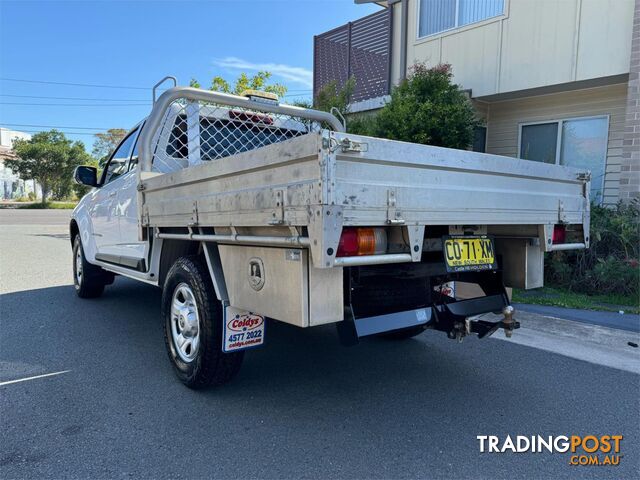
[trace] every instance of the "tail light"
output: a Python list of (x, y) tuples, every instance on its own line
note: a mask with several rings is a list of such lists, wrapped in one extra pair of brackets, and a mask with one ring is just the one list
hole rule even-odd
[(387, 234), (385, 228), (344, 228), (340, 240), (337, 253), (337, 257), (343, 257), (369, 255), (383, 254), (387, 252)]
[(554, 227), (552, 237), (552, 243), (555, 244), (560, 244), (565, 243), (566, 237), (566, 229), (565, 225), (561, 224), (555, 224)]

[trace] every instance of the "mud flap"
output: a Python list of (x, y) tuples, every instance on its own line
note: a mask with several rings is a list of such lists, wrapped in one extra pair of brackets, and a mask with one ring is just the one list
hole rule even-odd
[(266, 320), (264, 316), (230, 306), (225, 306), (224, 311), (223, 342), (222, 349), (226, 353), (252, 348), (260, 346), (264, 343), (265, 335)]
[(371, 317), (355, 319), (351, 308), (345, 308), (345, 320), (336, 324), (340, 340), (343, 345), (348, 346), (354, 345), (359, 342), (359, 338), (386, 332), (423, 325), (427, 325), (431, 319), (432, 315), (432, 308), (423, 308)]

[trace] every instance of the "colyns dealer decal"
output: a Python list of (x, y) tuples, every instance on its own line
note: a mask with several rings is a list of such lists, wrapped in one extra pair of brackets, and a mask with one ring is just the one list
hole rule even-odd
[(261, 345), (264, 341), (265, 333), (265, 318), (259, 315), (232, 307), (225, 307), (223, 352), (231, 352)]
[(545, 452), (558, 453), (565, 453), (569, 455), (569, 465), (576, 466), (615, 466), (619, 464), (622, 457), (621, 450), (622, 435), (575, 435), (543, 436), (539, 435), (529, 436), (520, 435), (501, 437), (493, 435), (478, 435), (480, 453), (541, 453)]

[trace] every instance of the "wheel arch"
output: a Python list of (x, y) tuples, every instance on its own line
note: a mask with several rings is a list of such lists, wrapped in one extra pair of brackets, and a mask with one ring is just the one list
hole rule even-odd
[(78, 225), (75, 219), (71, 219), (69, 226), (69, 230), (71, 246), (73, 247), (75, 239), (76, 236), (80, 234)]
[(199, 243), (197, 242), (185, 240), (163, 240), (160, 255), (158, 274), (158, 286), (163, 287), (168, 273), (172, 266), (179, 258), (190, 255), (201, 254)]
[(228, 301), (228, 295), (217, 244), (213, 243), (189, 241), (190, 240), (164, 240), (162, 244), (159, 263), (158, 274), (158, 286), (163, 287), (168, 273), (174, 263), (181, 257), (191, 255), (200, 255), (206, 263), (208, 272), (218, 299), (224, 301)]

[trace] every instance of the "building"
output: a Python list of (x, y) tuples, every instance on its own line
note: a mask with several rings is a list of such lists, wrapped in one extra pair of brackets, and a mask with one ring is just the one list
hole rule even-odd
[[(383, 8), (378, 12), (314, 37), (314, 88), (316, 92), (331, 78), (343, 83), (352, 74), (358, 82), (351, 107), (353, 112), (379, 108), (387, 100), (392, 85), (401, 81), (415, 62), (423, 62), (430, 66), (440, 63), (451, 63), (455, 81), (469, 92), (478, 113), (486, 125), (473, 148), (490, 153), (591, 169), (592, 173), (592, 200), (613, 205), (620, 199), (626, 201), (640, 196), (640, 0), (390, 0), (377, 3)], [(356, 0), (356, 3), (371, 3), (367, 0)]]
[(5, 200), (10, 200), (25, 197), (30, 193), (35, 192), (39, 192), (39, 188), (33, 180), (28, 180), (20, 179), (18, 175), (12, 172), (12, 170), (4, 165), (4, 161), (8, 159), (15, 159), (16, 156), (12, 149), (13, 145), (13, 141), (17, 138), (27, 140), (31, 138), (30, 134), (0, 127), (0, 201)]

